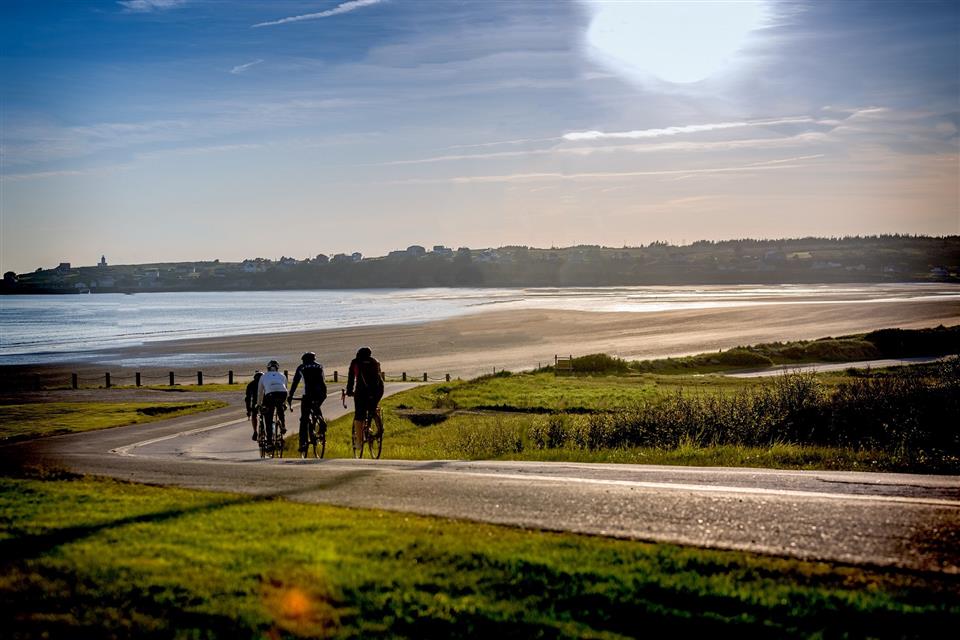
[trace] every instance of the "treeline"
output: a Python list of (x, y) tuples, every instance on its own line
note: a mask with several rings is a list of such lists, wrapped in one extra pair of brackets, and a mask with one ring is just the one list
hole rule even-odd
[(960, 282), (960, 236), (933, 237), (915, 236), (873, 236), (869, 237), (706, 241), (680, 246), (657, 241), (644, 246), (607, 247), (592, 245), (545, 249), (523, 246), (435, 251), (398, 251), (384, 257), (353, 259), (345, 255), (328, 261), (325, 256), (304, 260), (258, 261), (253, 269), (249, 263), (199, 263), (152, 265), (149, 270), (134, 266), (40, 271), (4, 278), (4, 293), (59, 292), (88, 288), (94, 292), (125, 291), (240, 290), (449, 287), (539, 287), (783, 283), (937, 281)]

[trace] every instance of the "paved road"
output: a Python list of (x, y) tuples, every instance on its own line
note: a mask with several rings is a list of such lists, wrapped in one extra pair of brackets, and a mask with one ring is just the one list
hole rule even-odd
[(895, 359), (881, 359), (836, 363), (824, 363), (776, 365), (759, 370), (724, 374), (730, 377), (741, 378), (769, 377), (795, 372), (812, 373), (838, 371), (844, 371), (851, 368), (864, 369), (871, 368), (875, 369), (920, 364), (926, 364), (944, 361), (957, 356), (947, 356), (943, 357), (915, 357)]
[[(0, 464), (31, 462), (62, 465), (74, 471), (143, 482), (258, 495), (276, 494), (292, 500), (377, 508), (551, 530), (559, 530), (854, 563), (960, 573), (960, 477), (841, 472), (812, 472), (571, 463), (360, 460), (260, 460), (241, 410), (233, 408), (163, 422), (43, 439), (0, 448)], [(325, 413), (330, 419), (342, 413), (338, 400), (325, 403)]]

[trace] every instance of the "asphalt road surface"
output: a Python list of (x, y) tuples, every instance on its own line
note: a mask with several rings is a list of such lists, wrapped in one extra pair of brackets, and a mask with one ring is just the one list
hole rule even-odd
[[(850, 563), (960, 574), (960, 477), (852, 472), (779, 471), (759, 469), (563, 463), (366, 460), (261, 460), (242, 409), (234, 407), (162, 422), (41, 439), (0, 447), (0, 463), (8, 466), (27, 463), (59, 466), (73, 471), (134, 481), (262, 496), (275, 495), (298, 501), (383, 509), (549, 530), (557, 530)], [(328, 420), (343, 414), (338, 389), (323, 406)], [(294, 436), (296, 419), (288, 420)], [(404, 386), (389, 385), (394, 393)]]

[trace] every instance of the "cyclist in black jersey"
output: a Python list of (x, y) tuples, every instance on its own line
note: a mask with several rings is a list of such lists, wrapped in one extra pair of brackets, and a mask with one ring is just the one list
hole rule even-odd
[(289, 402), (291, 410), (295, 392), (302, 378), (304, 385), (303, 396), (301, 405), (299, 443), (299, 449), (301, 453), (306, 451), (309, 441), (309, 417), (312, 407), (318, 415), (322, 415), (320, 408), (327, 395), (327, 388), (325, 383), (323, 366), (316, 361), (316, 353), (308, 352), (301, 355), (302, 364), (298, 366), (289, 393)]
[(247, 417), (251, 419), (253, 426), (253, 431), (252, 440), (256, 441), (258, 437), (257, 428), (257, 396), (259, 381), (263, 374), (259, 369), (254, 374), (253, 378), (246, 387), (245, 394), (245, 404)]
[(354, 398), (355, 407), (354, 424), (355, 442), (363, 439), (358, 436), (362, 433), (364, 421), (369, 418), (375, 421), (378, 429), (382, 430), (382, 424), (377, 411), (377, 407), (384, 393), (383, 376), (380, 363), (372, 355), (371, 348), (363, 347), (358, 350), (355, 358), (351, 361), (348, 372), (348, 379), (345, 394)]

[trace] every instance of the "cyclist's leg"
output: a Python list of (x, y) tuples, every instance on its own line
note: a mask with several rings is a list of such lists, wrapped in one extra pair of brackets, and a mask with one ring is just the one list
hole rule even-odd
[(355, 410), (354, 419), (354, 442), (359, 445), (363, 443), (365, 439), (364, 428), (364, 424), (367, 413), (367, 399), (360, 395), (354, 395)]
[(277, 421), (281, 436), (286, 434), (285, 422), (286, 396), (287, 395), (278, 393), (278, 398), (275, 402), (275, 407), (277, 415)]
[(260, 409), (261, 413), (260, 428), (264, 432), (267, 442), (271, 441), (273, 437), (273, 421), (272, 416), (273, 410), (272, 406), (266, 397), (263, 404)]
[(325, 434), (327, 425), (322, 413), (322, 406), (323, 399), (318, 399), (314, 401), (313, 411), (314, 421), (316, 423), (318, 435)]
[(378, 436), (383, 433), (383, 425), (382, 414), (380, 410), (378, 405), (374, 405), (371, 410), (372, 419), (376, 426), (375, 436), (376, 434)]
[(309, 433), (310, 425), (309, 423), (311, 402), (305, 398), (301, 402), (301, 406), (299, 427), (299, 450), (302, 451), (306, 450), (310, 440)]

